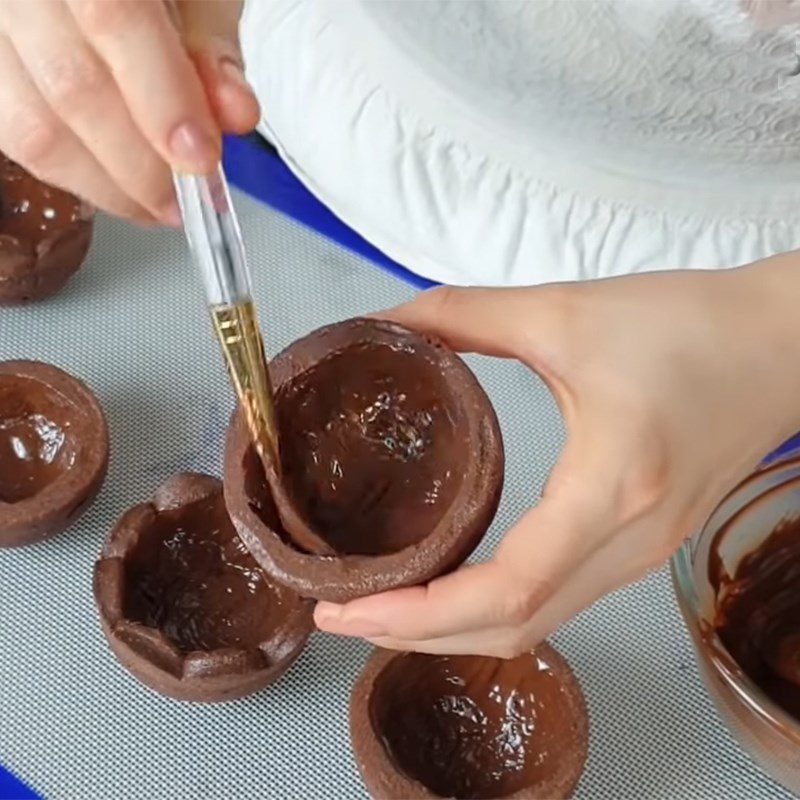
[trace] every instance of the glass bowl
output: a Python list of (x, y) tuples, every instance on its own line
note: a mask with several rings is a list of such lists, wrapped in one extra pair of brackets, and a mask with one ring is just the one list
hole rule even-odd
[(716, 601), (715, 589), (709, 579), (709, 559), (715, 536), (725, 526), (729, 526), (719, 547), (719, 554), (729, 574), (733, 575), (741, 558), (759, 546), (782, 520), (800, 516), (800, 442), (794, 440), (764, 462), (760, 468), (736, 487), (717, 507), (703, 528), (688, 540), (672, 559), (671, 574), (678, 603), (691, 637), (703, 680), (723, 720), (737, 741), (766, 772), (794, 794), (800, 795), (800, 722), (772, 701), (738, 666), (717, 636), (712, 626)]

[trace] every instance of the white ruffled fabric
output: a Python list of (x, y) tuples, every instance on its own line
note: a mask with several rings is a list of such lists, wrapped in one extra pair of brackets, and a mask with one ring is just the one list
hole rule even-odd
[(471, 0), (429, 0), (409, 3), (348, 0), (248, 0), (241, 29), (248, 74), (265, 111), (260, 128), (307, 187), (349, 225), (390, 256), (424, 277), (451, 284), (520, 285), (600, 277), (665, 268), (713, 268), (740, 265), (771, 254), (800, 248), (800, 77), (791, 77), (796, 61), (793, 38), (782, 33), (747, 33), (744, 41), (730, 41), (705, 22), (690, 4), (650, 6), (646, 0)]

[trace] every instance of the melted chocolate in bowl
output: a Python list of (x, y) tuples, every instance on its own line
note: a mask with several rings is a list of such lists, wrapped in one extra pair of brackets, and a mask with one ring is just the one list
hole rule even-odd
[(396, 552), (424, 539), (446, 512), (459, 489), (456, 437), (457, 424), (447, 383), (432, 359), (421, 359), (413, 347), (360, 342), (325, 357), (280, 389), (276, 397), (285, 487), (295, 506), (311, 527), (339, 554), (377, 555)]
[(159, 629), (183, 652), (233, 647), (254, 648), (269, 640), (291, 609), (291, 603), (282, 588), (267, 584), (260, 570), (239, 539), (226, 511), (221, 490), (210, 496), (176, 509), (159, 511), (153, 523), (141, 531), (137, 542), (126, 560), (124, 615), (131, 620)]
[(800, 720), (800, 518), (783, 522), (756, 550), (741, 559), (734, 576), (711, 575), (719, 592), (715, 623), (718, 636), (729, 652), (748, 676), (779, 705)]
[(56, 391), (34, 379), (17, 376), (4, 376), (0, 384), (0, 502), (16, 503), (37, 495), (74, 465), (76, 458), (76, 447), (71, 436), (69, 417), (76, 411)]
[(71, 194), (43, 184), (16, 164), (0, 154), (0, 251), (4, 245), (1, 236), (10, 236), (35, 248), (38, 243), (59, 230), (69, 227), (85, 217), (81, 202)]
[(385, 749), (400, 770), (439, 796), (463, 798), (498, 798), (530, 787), (554, 785), (565, 761), (585, 756), (585, 745), (576, 716), (575, 697), (569, 694), (562, 675), (550, 666), (545, 654), (527, 654), (509, 661), (487, 657), (408, 654), (393, 659), (376, 678), (369, 704), (372, 727), (382, 736)]

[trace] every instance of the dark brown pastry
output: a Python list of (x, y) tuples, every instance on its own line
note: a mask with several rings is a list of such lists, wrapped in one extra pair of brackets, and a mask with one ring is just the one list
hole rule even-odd
[(0, 547), (18, 546), (34, 542), (63, 531), (83, 513), (97, 495), (107, 472), (109, 449), (108, 429), (102, 409), (93, 394), (84, 383), (51, 365), (28, 361), (0, 361)]
[(173, 476), (157, 490), (152, 502), (135, 506), (122, 517), (107, 540), (94, 572), (94, 591), (105, 636), (117, 657), (143, 684), (174, 699), (213, 702), (238, 698), (259, 690), (282, 675), (301, 652), (313, 627), (310, 604), (283, 586), (272, 584), (262, 573), (237, 536), (224, 505), (221, 481), (212, 477), (190, 473)]
[(0, 305), (11, 305), (42, 299), (56, 293), (82, 265), (92, 238), (93, 215), (88, 206), (73, 195), (45, 184), (38, 180), (0, 153)]
[(538, 798), (545, 800), (570, 797), (583, 772), (588, 750), (588, 714), (580, 685), (563, 657), (545, 642), (532, 653), (509, 660), (478, 656), (437, 656), (376, 650), (354, 686), (350, 705), (350, 727), (353, 750), (365, 784), (374, 798), (405, 800), (416, 798)]
[[(475, 548), (494, 517), (502, 489), (505, 457), (497, 417), (480, 384), (462, 360), (440, 342), (385, 321), (356, 319), (319, 329), (287, 348), (271, 363), (283, 469), (279, 484), (255, 452), (243, 415), (235, 414), (228, 436), (225, 470), (225, 495), (231, 516), (243, 541), (265, 571), (304, 596), (339, 601), (429, 580), (458, 566)], [(307, 526), (315, 535), (312, 540), (304, 533)]]

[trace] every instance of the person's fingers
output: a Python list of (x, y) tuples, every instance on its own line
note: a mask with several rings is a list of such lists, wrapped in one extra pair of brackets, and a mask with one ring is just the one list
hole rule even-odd
[(315, 609), (315, 621), (318, 628), (332, 633), (369, 638), (383, 636), (407, 639), (437, 637), (458, 629), (463, 630), (485, 626), (489, 619), (503, 619), (505, 611), (502, 591), (506, 583), (506, 576), (497, 563), (491, 562), (467, 566), (423, 586), (408, 587), (355, 600), (342, 605), (319, 601)]
[(259, 106), (253, 91), (245, 80), (238, 35), (238, 25), (242, 4), (236, 0), (185, 0), (177, 6), (182, 22), (184, 40), (203, 84), (214, 115), (223, 130), (236, 133), (247, 133), (255, 127), (259, 118)]
[(79, 28), (109, 68), (136, 124), (158, 153), (174, 168), (188, 172), (209, 172), (215, 167), (221, 156), (220, 130), (214, 119), (197, 72), (183, 45), (180, 35), (163, 3), (132, 0), (67, 0)]
[(613, 502), (596, 468), (599, 452), (591, 453), (585, 446), (573, 445), (568, 447), (553, 475), (552, 490), (548, 487), (540, 503), (528, 512), (506, 535), (494, 558), (486, 563), (465, 567), (422, 586), (397, 590), (355, 600), (345, 604), (319, 603), (315, 610), (315, 621), (321, 630), (353, 636), (423, 640), (459, 634), (488, 627), (519, 625), (528, 621), (531, 617), (602, 541), (602, 530), (612, 530), (610, 510)]
[(383, 637), (366, 637), (372, 644), (386, 649), (452, 655), (465, 654), (512, 658), (531, 649), (554, 632), (564, 623), (604, 595), (622, 586), (640, 576), (640, 570), (619, 573), (619, 565), (611, 566), (603, 562), (601, 568), (603, 575), (596, 575), (596, 559), (592, 558), (577, 569), (575, 575), (554, 593), (528, 621), (515, 625), (505, 625), (481, 628), (427, 639), (418, 639), (387, 636)]
[[(614, 534), (633, 523), (658, 501), (666, 478), (659, 466), (651, 471), (644, 460), (634, 462), (632, 453), (639, 447), (638, 429), (627, 419), (622, 424), (622, 431), (612, 424), (601, 425), (588, 416), (572, 423), (567, 445), (548, 482), (540, 503), (525, 514), (504, 537), (491, 562), (467, 567), (433, 581), (426, 586), (398, 590), (355, 600), (342, 605), (319, 603), (314, 616), (320, 629), (345, 635), (413, 641), (429, 640), (493, 628), (515, 629), (530, 622)], [(628, 463), (640, 463), (634, 480), (628, 479)]]
[[(368, 638), (367, 641), (379, 648), (408, 652), (417, 652), (435, 655), (474, 655), (506, 658), (513, 657), (509, 643), (510, 638), (504, 629), (491, 628), (472, 631), (466, 633), (426, 640), (407, 640), (384, 637)], [(518, 655), (523, 651), (517, 651), (513, 655)]]
[(532, 649), (567, 621), (605, 595), (636, 579), (667, 556), (666, 552), (657, 557), (649, 556), (643, 559), (641, 551), (632, 540), (633, 534), (611, 540), (578, 565), (564, 583), (535, 610), (528, 619), (512, 625), (489, 626), (444, 636), (420, 639), (394, 636), (378, 637), (365, 637), (377, 646), (389, 649), (437, 654), (471, 654), (510, 658)]
[(501, 653), (511, 656), (533, 647), (583, 610), (589, 607), (600, 598), (641, 577), (648, 569), (660, 565), (670, 554), (658, 552), (658, 557), (651, 555), (642, 561), (640, 543), (624, 536), (613, 539), (578, 567), (573, 576), (521, 626), (496, 631), (494, 637), (500, 648)]
[[(422, 586), (406, 588), (354, 600), (342, 605), (320, 602), (315, 609), (315, 622), (320, 629), (328, 632), (367, 638), (384, 637), (407, 640), (426, 640), (494, 627), (522, 624), (555, 592), (561, 581), (587, 555), (590, 539), (585, 534), (585, 525), (590, 521), (573, 514), (571, 519), (564, 517), (565, 506), (544, 502), (533, 509), (508, 533), (501, 549), (493, 560), (481, 564), (467, 566)], [(503, 556), (503, 550), (524, 550), (527, 561)], [(535, 553), (533, 559), (528, 558), (531, 550)]]
[[(594, 551), (581, 563), (577, 565), (566, 580), (526, 619), (517, 624), (492, 626), (445, 636), (423, 639), (393, 636), (383, 637), (367, 637), (374, 645), (390, 649), (423, 652), (434, 654), (476, 654), (510, 658), (530, 650), (581, 611), (589, 607), (600, 598), (638, 579), (649, 570), (661, 566), (671, 555), (683, 539), (707, 514), (706, 506), (698, 506), (690, 515), (675, 514), (674, 509), (648, 522), (648, 531), (644, 532), (638, 524), (629, 525)], [(654, 529), (661, 532), (659, 546), (642, 550), (641, 541), (646, 534), (653, 535)]]
[[(89, 46), (63, 3), (56, 0), (43, 0), (38, 4), (22, 3), (11, 25), (14, 44), (34, 83), (58, 116), (65, 122), (92, 153), (123, 192), (161, 221), (175, 225), (179, 224), (180, 218), (168, 166), (146, 140), (134, 122), (107, 67)], [(48, 6), (47, 14), (42, 13), (42, 5)]]
[(494, 644), (496, 656), (511, 657), (534, 647), (579, 613), (610, 593), (640, 578), (650, 570), (660, 566), (666, 561), (678, 545), (676, 540), (673, 545), (651, 551), (642, 550), (641, 541), (644, 533), (635, 526), (629, 532), (613, 538), (589, 557), (575, 572), (573, 576), (522, 625), (513, 628), (495, 629), (486, 639)]
[(151, 224), (155, 220), (147, 211), (118, 189), (106, 171), (70, 130), (65, 127), (42, 97), (28, 76), (11, 42), (0, 34), (0, 108), (3, 124), (0, 128), (0, 150), (13, 160), (21, 164), (41, 180), (77, 194), (87, 201), (116, 215)]
[(412, 329), (437, 336), (455, 350), (504, 357), (516, 357), (530, 364), (535, 352), (540, 356), (532, 365), (538, 370), (547, 365), (540, 363), (550, 349), (550, 341), (561, 331), (562, 295), (556, 285), (524, 289), (512, 288), (476, 288), (440, 287), (420, 293), (415, 299), (401, 306), (373, 315), (394, 321)]
[[(518, 650), (534, 646), (582, 610), (607, 594), (640, 578), (650, 570), (661, 567), (673, 554), (680, 545), (711, 513), (720, 495), (704, 498), (700, 492), (695, 500), (684, 511), (670, 506), (658, 514), (619, 528), (614, 536), (610, 538), (581, 564), (567, 582), (532, 614), (527, 622), (513, 630), (500, 631), (499, 635), (505, 637), (504, 644)], [(641, 547), (644, 540), (649, 540), (649, 547)]]
[(187, 39), (187, 47), (203, 84), (211, 107), (216, 119), (224, 131), (242, 134), (252, 131), (258, 122), (260, 114), (259, 105), (254, 93), (245, 80), (243, 65), (237, 46), (222, 38), (196, 35)]

